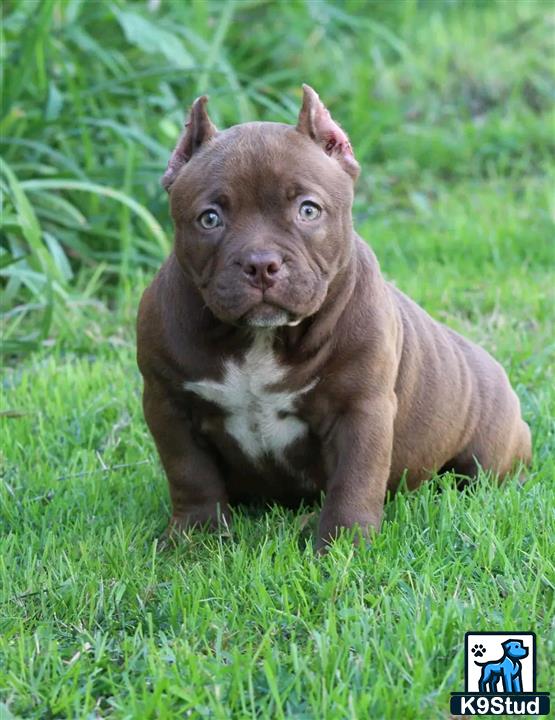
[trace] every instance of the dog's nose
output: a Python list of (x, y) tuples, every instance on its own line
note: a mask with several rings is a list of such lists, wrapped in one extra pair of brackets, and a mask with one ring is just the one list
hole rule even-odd
[(273, 286), (277, 280), (283, 263), (281, 256), (277, 252), (271, 251), (255, 251), (249, 253), (244, 259), (242, 263), (242, 269), (245, 275), (251, 284), (261, 289), (265, 289)]

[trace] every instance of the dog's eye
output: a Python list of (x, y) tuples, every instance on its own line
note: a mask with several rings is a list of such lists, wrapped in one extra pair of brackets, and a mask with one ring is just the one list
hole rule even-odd
[(222, 225), (222, 221), (218, 213), (214, 210), (206, 210), (199, 216), (198, 221), (203, 228), (208, 229), (212, 229)]
[(299, 216), (301, 220), (308, 221), (312, 221), (318, 218), (321, 214), (321, 208), (315, 203), (311, 201), (305, 201), (301, 203), (299, 210)]

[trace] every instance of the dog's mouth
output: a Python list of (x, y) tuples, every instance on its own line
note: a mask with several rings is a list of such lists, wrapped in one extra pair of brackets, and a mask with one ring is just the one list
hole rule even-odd
[(246, 282), (239, 282), (233, 273), (223, 272), (214, 275), (208, 285), (200, 289), (205, 304), (220, 321), (228, 324), (250, 328), (273, 328), (298, 326), (306, 319), (314, 315), (322, 305), (327, 295), (328, 284), (324, 278), (299, 271), (290, 283), (279, 283), (269, 288), (256, 288)]
[(250, 327), (269, 328), (287, 326), (297, 326), (303, 319), (279, 306), (263, 301), (249, 310), (241, 317), (240, 322), (242, 325), (246, 325)]

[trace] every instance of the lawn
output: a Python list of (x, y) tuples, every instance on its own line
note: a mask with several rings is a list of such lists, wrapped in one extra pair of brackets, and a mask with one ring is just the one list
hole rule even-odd
[[(79, 2), (7, 0), (4, 4), (3, 100), (0, 124), (2, 211), (0, 258), (4, 355), (2, 374), (0, 509), (0, 719), (25, 718), (381, 718), (449, 718), (449, 692), (463, 690), (463, 634), (469, 630), (534, 630), (538, 637), (537, 690), (555, 691), (555, 347), (554, 335), (555, 17), (549, 2), (300, 1), (280, 2)], [(169, 516), (168, 490), (139, 406), (141, 386), (134, 355), (134, 318), (139, 296), (172, 244), (167, 199), (158, 182), (190, 101), (208, 91), (212, 117), (222, 127), (253, 118), (295, 122), (304, 81), (313, 85), (349, 134), (362, 168), (354, 209), (357, 229), (376, 251), (385, 274), (437, 318), (484, 345), (507, 369), (533, 433), (534, 460), (523, 488), (512, 478), (500, 489), (486, 476), (461, 494), (448, 474), (413, 492), (401, 492), (387, 504), (384, 528), (371, 546), (356, 550), (342, 537), (325, 558), (315, 558), (312, 544), (317, 508), (236, 511), (232, 531), (216, 535), (194, 531), (178, 545), (161, 550), (158, 541)]]

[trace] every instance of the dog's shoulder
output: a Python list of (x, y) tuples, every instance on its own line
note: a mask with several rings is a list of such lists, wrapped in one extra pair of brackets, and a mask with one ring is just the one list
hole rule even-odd
[(187, 374), (187, 369), (198, 353), (194, 342), (195, 332), (195, 319), (201, 312), (194, 294), (189, 291), (187, 282), (177, 262), (175, 255), (171, 254), (162, 266), (150, 284), (145, 290), (140, 301), (137, 320), (137, 361), (142, 374), (146, 377), (153, 375), (170, 377), (175, 374), (180, 378)]

